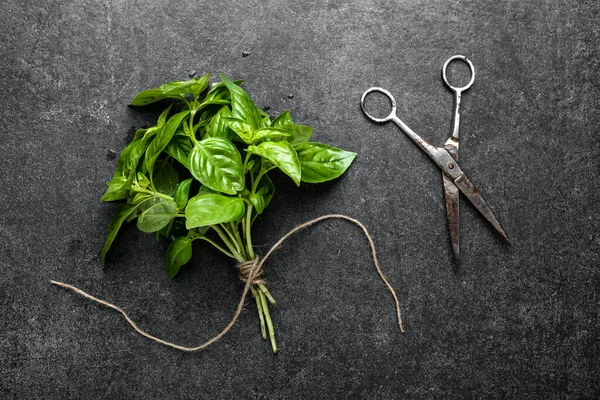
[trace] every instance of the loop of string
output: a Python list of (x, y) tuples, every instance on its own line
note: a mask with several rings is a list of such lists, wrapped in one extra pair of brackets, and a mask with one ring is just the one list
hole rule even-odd
[(236, 266), (239, 272), (239, 279), (243, 282), (249, 282), (253, 285), (265, 284), (264, 280), (260, 278), (263, 272), (262, 263), (259, 263), (259, 259), (258, 257), (253, 260), (251, 260), (239, 263)]
[(392, 295), (395, 303), (398, 324), (401, 332), (404, 332), (401, 316), (400, 305), (395, 291), (383, 273), (377, 258), (374, 242), (372, 238), (364, 225), (357, 220), (347, 216), (339, 214), (328, 214), (311, 220), (297, 226), (290, 231), (285, 235), (273, 246), (261, 260), (257, 258), (237, 265), (241, 280), (245, 282), (243, 291), (235, 313), (232, 319), (224, 329), (214, 337), (202, 344), (196, 347), (187, 347), (178, 345), (161, 339), (150, 334), (138, 327), (122, 308), (95, 297), (71, 285), (64, 283), (51, 280), (51, 284), (72, 290), (84, 297), (121, 313), (128, 323), (133, 327), (136, 332), (145, 337), (158, 343), (183, 351), (191, 352), (200, 350), (205, 348), (222, 338), (234, 325), (241, 313), (251, 285), (256, 284), (265, 283), (260, 277), (263, 270), (263, 265), (272, 253), (289, 237), (300, 230), (326, 219), (342, 219), (347, 220), (357, 225), (361, 228), (368, 240), (371, 250), (373, 260), (378, 273)]

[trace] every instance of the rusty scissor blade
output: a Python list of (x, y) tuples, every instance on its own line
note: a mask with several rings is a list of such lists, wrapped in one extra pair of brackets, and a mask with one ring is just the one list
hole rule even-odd
[(460, 191), (446, 174), (442, 173), (444, 187), (446, 211), (449, 231), (456, 267), (460, 268), (460, 252), (459, 229), (459, 197)]
[(506, 241), (510, 244), (512, 244), (494, 214), (492, 210), (483, 198), (478, 190), (464, 174), (454, 180), (454, 184), (495, 228)]

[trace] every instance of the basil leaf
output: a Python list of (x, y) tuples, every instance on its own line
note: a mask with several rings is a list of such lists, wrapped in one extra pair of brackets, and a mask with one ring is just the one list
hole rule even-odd
[(245, 212), (245, 203), (241, 198), (235, 197), (229, 197), (218, 194), (199, 194), (189, 200), (185, 210), (186, 222), (186, 228), (189, 229), (233, 221), (241, 221)]
[(223, 122), (241, 138), (245, 142), (249, 144), (253, 144), (254, 133), (254, 129), (252, 125), (241, 119), (232, 117), (222, 117)]
[(186, 94), (190, 94), (196, 97), (209, 86), (209, 76), (208, 74), (200, 78), (193, 78), (188, 81), (176, 81), (161, 85), (157, 88), (143, 91), (135, 96), (129, 105), (136, 106), (143, 106), (167, 98), (184, 99)]
[(292, 120), (290, 113), (286, 110), (281, 114), (274, 120), (272, 121), (271, 126), (274, 127), (279, 127), (285, 125), (289, 125), (293, 123)]
[(196, 143), (190, 154), (188, 163), (190, 171), (194, 177), (207, 187), (216, 191), (231, 194), (235, 194), (244, 187), (244, 171), (240, 153), (231, 142), (222, 138), (208, 138)]
[(167, 154), (175, 159), (179, 162), (184, 166), (189, 169), (188, 164), (189, 154), (192, 148), (191, 140), (186, 136), (176, 134), (171, 140), (164, 150)]
[(109, 227), (109, 231), (104, 245), (101, 252), (101, 257), (102, 265), (105, 266), (105, 257), (109, 249), (117, 235), (123, 223), (128, 217), (128, 216), (136, 211), (137, 206), (130, 204), (121, 204), (112, 218)]
[(189, 262), (192, 256), (192, 240), (184, 236), (175, 239), (167, 248), (165, 257), (166, 267), (169, 278), (173, 278), (178, 272), (181, 266)]
[(250, 195), (250, 200), (254, 207), (254, 208), (258, 214), (262, 213), (265, 207), (265, 200), (262, 196), (257, 193)]
[(343, 174), (353, 161), (357, 154), (323, 144), (314, 142), (302, 143), (294, 146), (298, 154), (302, 170), (301, 181), (312, 183), (316, 183), (328, 181), (338, 177)]
[(205, 137), (221, 137), (231, 141), (233, 133), (229, 127), (224, 121), (224, 117), (231, 117), (231, 112), (228, 106), (223, 106), (212, 118), (208, 124), (207, 124)]
[(176, 203), (170, 200), (166, 200), (157, 203), (151, 206), (140, 215), (137, 222), (137, 227), (144, 232), (154, 232), (158, 231), (169, 224), (169, 222), (176, 216)]
[(145, 155), (144, 166), (149, 173), (152, 181), (152, 177), (154, 164), (160, 154), (170, 142), (175, 132), (183, 120), (191, 111), (187, 110), (172, 116), (166, 123), (161, 131), (157, 133), (156, 137), (154, 139), (147, 148)]
[(190, 178), (179, 182), (175, 191), (174, 198), (178, 208), (181, 209), (185, 208), (188, 201), (189, 195), (190, 186), (193, 178)]
[(147, 142), (140, 138), (132, 141), (121, 153), (117, 165), (115, 173), (111, 181), (107, 183), (108, 188), (100, 201), (113, 201), (127, 198), (136, 174), (137, 165), (142, 155), (146, 150)]
[(238, 118), (242, 119), (249, 123), (253, 128), (257, 129), (264, 126), (262, 119), (262, 115), (260, 110), (242, 88), (231, 81), (222, 74), (220, 74), (222, 80), (229, 90), (231, 98), (232, 116)]
[(179, 177), (177, 172), (167, 161), (163, 161), (160, 166), (157, 174), (153, 178), (153, 186), (155, 191), (171, 196), (175, 193), (176, 188), (179, 181)]
[(313, 132), (312, 127), (308, 126), (301, 125), (295, 124), (290, 124), (286, 125), (283, 125), (278, 128), (284, 129), (290, 132), (291, 136), (287, 140), (293, 144), (302, 143), (308, 142), (312, 136)]
[(301, 179), (301, 168), (297, 153), (296, 152), (290, 143), (283, 141), (279, 142), (264, 142), (257, 145), (249, 146), (247, 151), (265, 158), (271, 162), (291, 178), (299, 187)]
[(263, 140), (271, 139), (275, 139), (284, 140), (292, 135), (292, 133), (286, 130), (270, 127), (264, 127), (266, 128), (261, 128), (255, 131), (252, 143), (256, 143)]
[(140, 187), (144, 189), (146, 189), (150, 184), (150, 182), (148, 178), (141, 172), (137, 172), (137, 182)]
[[(263, 211), (270, 203), (275, 191), (275, 187), (273, 183), (266, 173), (264, 174), (261, 179), (258, 185), (258, 189), (255, 193), (259, 195), (264, 199)], [(261, 211), (259, 214), (263, 212)]]

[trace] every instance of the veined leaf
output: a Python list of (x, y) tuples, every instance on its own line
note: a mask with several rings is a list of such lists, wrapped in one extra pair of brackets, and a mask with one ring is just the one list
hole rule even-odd
[(249, 144), (253, 144), (254, 133), (254, 129), (251, 124), (241, 119), (233, 117), (227, 117), (225, 116), (221, 118), (225, 124), (232, 130), (245, 142)]
[(185, 208), (188, 201), (190, 188), (193, 178), (190, 178), (179, 182), (175, 191), (174, 198), (178, 208), (181, 209)]
[(242, 88), (231, 81), (222, 74), (220, 74), (222, 80), (230, 91), (232, 111), (232, 116), (243, 120), (250, 124), (253, 128), (257, 129), (264, 126), (262, 119), (261, 111), (258, 108)]
[(231, 112), (228, 106), (223, 106), (212, 118), (206, 127), (206, 137), (219, 137), (231, 140), (233, 136), (233, 133), (229, 127), (224, 121), (224, 117), (231, 117)]
[(147, 142), (141, 138), (133, 140), (122, 152), (117, 163), (116, 170), (111, 182), (107, 183), (108, 187), (107, 190), (101, 199), (101, 201), (110, 201), (121, 200), (127, 198), (136, 174), (137, 165), (142, 155), (146, 149)]
[(154, 164), (161, 153), (169, 143), (173, 137), (175, 132), (183, 120), (190, 112), (188, 109), (172, 116), (166, 123), (163, 128), (156, 136), (147, 148), (145, 155), (144, 166), (149, 173), (152, 181), (153, 170)]
[(293, 146), (297, 151), (302, 170), (301, 180), (305, 182), (316, 183), (328, 181), (336, 178), (343, 174), (350, 165), (356, 156), (356, 153), (350, 152), (323, 144), (314, 142), (309, 142), (300, 144)]
[(164, 200), (150, 207), (141, 214), (138, 218), (137, 227), (144, 232), (154, 232), (158, 231), (169, 224), (176, 214), (176, 202), (169, 200)]
[(131, 101), (130, 105), (135, 106), (143, 106), (167, 98), (184, 99), (186, 94), (190, 94), (196, 96), (209, 86), (209, 76), (208, 74), (200, 78), (193, 78), (188, 81), (176, 81), (161, 85), (158, 88), (146, 90), (141, 92)]
[(166, 251), (165, 259), (167, 272), (170, 278), (173, 278), (178, 272), (181, 266), (189, 262), (192, 256), (192, 240), (185, 236), (181, 236), (172, 241)]
[(244, 187), (244, 173), (243, 166), (240, 154), (233, 144), (227, 140), (222, 138), (207, 138), (197, 143), (191, 151), (188, 163), (192, 175), (204, 185), (213, 190), (229, 194), (235, 194)]
[(312, 127), (308, 126), (301, 125), (295, 124), (289, 124), (285, 125), (279, 126), (279, 128), (289, 131), (292, 135), (286, 139), (292, 144), (303, 143), (308, 142), (312, 136), (313, 132)]
[(186, 222), (186, 228), (189, 229), (233, 221), (241, 221), (245, 212), (245, 203), (241, 198), (235, 197), (229, 197), (218, 194), (199, 194), (189, 200), (185, 210)]
[(188, 161), (192, 146), (190, 139), (186, 136), (176, 134), (165, 148), (165, 152), (183, 165), (189, 169)]
[(286, 130), (278, 128), (270, 127), (266, 127), (256, 130), (254, 133), (253, 140), (253, 144), (258, 142), (264, 140), (276, 139), (283, 140), (291, 136), (293, 134)]
[(154, 175), (153, 180), (153, 186), (155, 191), (171, 196), (175, 193), (176, 188), (179, 181), (179, 177), (177, 172), (167, 161), (163, 161), (158, 168), (158, 172)]
[(257, 145), (249, 146), (246, 151), (261, 156), (271, 162), (291, 178), (299, 187), (301, 179), (301, 168), (297, 153), (296, 152), (290, 143), (283, 141), (279, 142), (264, 142)]
[(292, 120), (291, 116), (288, 110), (286, 110), (276, 118), (272, 121), (271, 126), (274, 127), (279, 127), (285, 125), (289, 125), (293, 123)]

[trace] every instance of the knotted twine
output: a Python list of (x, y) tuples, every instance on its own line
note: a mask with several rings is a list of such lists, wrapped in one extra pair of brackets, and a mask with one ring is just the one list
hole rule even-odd
[(270, 255), (289, 237), (300, 230), (326, 219), (342, 219), (347, 220), (357, 225), (361, 228), (368, 240), (371, 250), (373, 260), (378, 273), (392, 295), (395, 303), (398, 324), (401, 332), (404, 332), (401, 316), (400, 305), (395, 291), (383, 273), (376, 255), (376, 251), (373, 239), (364, 225), (356, 219), (340, 214), (328, 214), (311, 220), (297, 226), (287, 233), (277, 243), (276, 242), (262, 259), (257, 258), (237, 265), (239, 272), (240, 280), (244, 281), (245, 285), (236, 311), (232, 319), (229, 323), (219, 334), (202, 344), (196, 347), (187, 347), (166, 341), (150, 334), (138, 327), (122, 308), (95, 297), (71, 285), (64, 283), (51, 280), (50, 283), (73, 291), (88, 299), (112, 309), (122, 314), (128, 323), (133, 327), (136, 332), (145, 337), (158, 343), (183, 351), (191, 352), (200, 350), (205, 348), (222, 338), (231, 328), (236, 322), (242, 311), (248, 292), (253, 284), (265, 283), (260, 277), (263, 270), (263, 265)]

